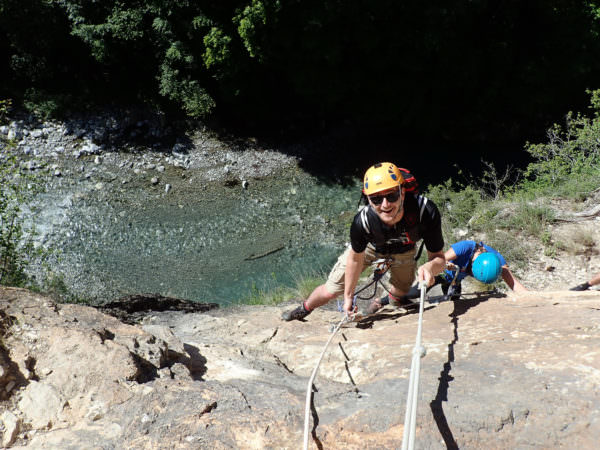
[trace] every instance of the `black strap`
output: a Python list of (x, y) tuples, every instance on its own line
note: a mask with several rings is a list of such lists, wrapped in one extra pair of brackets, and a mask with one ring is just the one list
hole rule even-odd
[(415, 262), (416, 260), (417, 262), (420, 257), (421, 256), (424, 245), (424, 240), (422, 240), (418, 250), (414, 258)]

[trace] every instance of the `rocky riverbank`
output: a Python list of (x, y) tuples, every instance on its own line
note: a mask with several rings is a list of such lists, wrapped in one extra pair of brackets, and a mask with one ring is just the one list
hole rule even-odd
[(235, 303), (255, 289), (264, 289), (277, 284), (289, 284), (303, 273), (325, 270), (344, 243), (346, 215), (350, 213), (357, 199), (348, 187), (325, 185), (299, 168), (302, 150), (283, 152), (261, 146), (253, 139), (224, 139), (201, 127), (185, 132), (163, 125), (159, 117), (145, 117), (141, 114), (110, 113), (59, 122), (40, 123), (30, 118), (15, 120), (0, 128), (24, 168), (38, 175), (47, 188), (30, 207), (29, 215), (39, 234), (38, 244), (61, 251), (50, 266), (75, 297), (102, 303), (124, 295), (148, 292), (222, 304)]

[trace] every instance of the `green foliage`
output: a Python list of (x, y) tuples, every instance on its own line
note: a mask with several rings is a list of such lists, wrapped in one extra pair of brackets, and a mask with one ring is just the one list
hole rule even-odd
[(61, 303), (90, 304), (91, 300), (74, 295), (67, 285), (62, 275), (50, 272), (48, 273), (45, 281), (43, 287), (33, 286), (32, 290), (37, 291), (41, 291), (44, 295), (48, 295), (56, 301)]
[(534, 236), (539, 238), (546, 229), (548, 225), (554, 222), (555, 218), (555, 213), (553, 209), (543, 204), (535, 204), (522, 202), (517, 204), (509, 214), (503, 217), (496, 217), (497, 221), (497, 226), (508, 230), (524, 232), (529, 235)]
[(41, 187), (31, 175), (22, 172), (15, 157), (7, 151), (0, 155), (0, 285), (6, 285), (23, 287), (29, 285), (31, 280), (27, 276), (26, 269), (32, 260), (46, 258), (47, 252), (42, 248), (35, 248), (33, 240), (36, 230), (25, 230), (21, 210), (22, 205), (32, 199), (35, 194), (40, 191)]
[(570, 112), (567, 114), (565, 126), (556, 124), (548, 130), (548, 142), (537, 144), (527, 143), (525, 150), (534, 158), (534, 162), (529, 164), (525, 173), (528, 180), (524, 185), (528, 190), (539, 190), (550, 193), (559, 185), (563, 184), (570, 179), (579, 180), (591, 177), (598, 173), (598, 168), (600, 161), (600, 118), (598, 114), (600, 103), (600, 91), (595, 91), (591, 93), (592, 107), (595, 111), (595, 117), (591, 118)]
[[(284, 118), (297, 126), (297, 119), (317, 122), (348, 119), (389, 126), (417, 136), (458, 139), (518, 139), (574, 103), (584, 103), (583, 87), (593, 84), (599, 75), (600, 25), (597, 2), (529, 1), (526, 7), (515, 1), (497, 9), (489, 2), (458, 0), (446, 4), (388, 0), (377, 2), (327, 0), (312, 2), (269, 0), (234, 0), (214, 2), (164, 0), (0, 0), (0, 80), (0, 96), (10, 96), (20, 103), (26, 90), (32, 87), (43, 95), (74, 94), (74, 98), (87, 97), (103, 101), (144, 100), (198, 117), (216, 111), (245, 120), (251, 114), (265, 123)], [(527, 64), (518, 56), (526, 54)]]
[(203, 57), (204, 63), (207, 68), (222, 66), (229, 60), (231, 53), (230, 49), (232, 38), (224, 33), (222, 30), (216, 27), (212, 27), (208, 33), (204, 37), (203, 41), (206, 48)]
[[(551, 206), (550, 200), (557, 198), (584, 199), (600, 185), (600, 90), (591, 92), (591, 107), (594, 111), (594, 117), (590, 118), (580, 115), (568, 114), (565, 128), (555, 124), (548, 132), (548, 143), (528, 144), (526, 150), (534, 160), (527, 168), (525, 179), (516, 182), (506, 174), (520, 175), (509, 168), (502, 176), (491, 164), (483, 162), (482, 175), (470, 177), (470, 184), (466, 186), (448, 181), (444, 184), (432, 187), (427, 194), (438, 206), (442, 214), (444, 237), (450, 243), (460, 239), (484, 237), (485, 241), (503, 253), (512, 266), (523, 266), (529, 258), (529, 252), (537, 250), (528, 247), (529, 237), (540, 239), (546, 255), (554, 256), (559, 249), (564, 249), (564, 244), (554, 242), (548, 226), (556, 220), (556, 212)], [(589, 241), (585, 244), (577, 244), (582, 248), (591, 248)], [(464, 232), (457, 235), (459, 229)]]
[(292, 296), (290, 290), (283, 287), (277, 287), (273, 289), (259, 289), (253, 282), (249, 295), (242, 299), (241, 304), (260, 305), (275, 305), (287, 300)]
[(34, 88), (30, 88), (25, 91), (23, 101), (23, 105), (26, 110), (38, 118), (44, 120), (58, 116), (65, 112), (72, 103), (72, 96), (68, 94), (53, 94), (43, 90)]
[[(237, 29), (238, 33), (242, 40), (244, 46), (252, 58), (260, 56), (263, 51), (263, 45), (261, 37), (264, 36), (264, 29), (267, 22), (267, 13), (264, 1), (257, 0), (252, 0), (252, 3), (244, 8), (242, 12), (238, 14), (233, 18), (234, 22), (238, 25)], [(275, 6), (280, 7), (278, 1)]]
[(2, 99), (4, 100), (0, 100), (0, 123), (4, 123), (6, 122), (8, 118), (8, 114), (9, 114), (12, 108), (12, 99)]
[(457, 237), (455, 234), (458, 229), (463, 229), (467, 227), (482, 203), (482, 199), (481, 192), (470, 186), (463, 186), (451, 180), (447, 180), (444, 184), (436, 185), (429, 188), (426, 194), (439, 208), (442, 218), (443, 232), (446, 240), (453, 240)]
[[(249, 304), (274, 305), (294, 299), (296, 300), (305, 299), (311, 294), (313, 290), (325, 281), (327, 275), (320, 273), (309, 273), (295, 276), (294, 284), (291, 287), (277, 286), (275, 282), (273, 288), (265, 288), (261, 289), (257, 287), (255, 283), (252, 283), (249, 294), (241, 300), (241, 304)], [(275, 275), (273, 274), (273, 281), (276, 281)]]
[(546, 230), (541, 233), (540, 239), (544, 248), (544, 256), (555, 257), (557, 253), (557, 248), (556, 244), (552, 241), (552, 235), (549, 230)]

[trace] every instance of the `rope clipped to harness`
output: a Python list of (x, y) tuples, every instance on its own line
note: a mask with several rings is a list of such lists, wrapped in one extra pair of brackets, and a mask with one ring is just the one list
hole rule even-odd
[(410, 450), (414, 449), (415, 434), (416, 428), (416, 421), (417, 401), (420, 373), (420, 359), (426, 355), (425, 349), (422, 345), (422, 323), (424, 307), (424, 303), (426, 290), (426, 283), (421, 280), (420, 285), (421, 292), (419, 312), (418, 327), (415, 345), (413, 351), (408, 392), (407, 397), (407, 405), (405, 418), (403, 439), (402, 446), (402, 450)]
[(319, 366), (328, 346), (337, 332), (343, 324), (352, 320), (351, 316), (345, 315), (342, 319), (337, 325), (334, 329), (325, 345), (314, 369), (309, 380), (306, 394), (305, 415), (304, 438), (304, 444), (303, 449), (308, 450), (309, 428), (310, 416), (309, 414), (310, 410), (312, 389), (313, 383), (315, 378), (318, 371)]
[[(393, 258), (382, 258), (373, 262), (375, 268), (372, 276), (372, 280), (354, 293), (353, 303), (352, 307), (354, 308), (357, 304), (358, 299), (364, 300), (372, 298), (376, 295), (378, 284), (381, 285), (386, 292), (390, 293), (388, 288), (383, 284), (382, 279), (385, 274), (391, 267), (393, 262)], [(369, 287), (374, 285), (372, 294), (370, 296), (362, 297), (358, 295)], [(338, 312), (342, 312), (342, 305), (339, 299), (337, 301)]]

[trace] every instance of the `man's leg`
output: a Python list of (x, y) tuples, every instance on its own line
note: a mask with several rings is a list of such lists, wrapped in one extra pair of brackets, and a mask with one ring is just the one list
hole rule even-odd
[(307, 299), (299, 306), (293, 310), (282, 313), (282, 319), (286, 321), (297, 320), (302, 320), (316, 308), (322, 306), (341, 295), (344, 290), (344, 279), (346, 262), (348, 250), (340, 256), (332, 269), (326, 282), (314, 289)]
[(323, 284), (314, 289), (306, 301), (296, 308), (292, 310), (284, 312), (282, 315), (282, 319), (286, 321), (297, 320), (302, 320), (311, 313), (314, 309), (327, 303), (337, 297), (339, 295), (329, 293), (325, 284)]
[(415, 277), (416, 267), (416, 261), (414, 260), (415, 250), (413, 250), (405, 253), (393, 255), (394, 260), (390, 269), (390, 285), (391, 283), (390, 295), (388, 295), (389, 303), (395, 306), (402, 306), (407, 304), (408, 300), (404, 297), (410, 290)]
[(339, 293), (330, 293), (327, 287), (327, 284), (322, 284), (313, 290), (313, 291), (305, 302), (304, 302), (307, 309), (311, 311), (318, 307), (322, 306), (339, 296)]
[(381, 298), (376, 298), (371, 302), (366, 311), (369, 315), (376, 312), (385, 305), (390, 304), (397, 307), (412, 303), (403, 296), (409, 291), (415, 275), (416, 263), (414, 259), (415, 254), (415, 250), (404, 253), (392, 255), (393, 261), (389, 270), (390, 274), (390, 290), (389, 294)]

